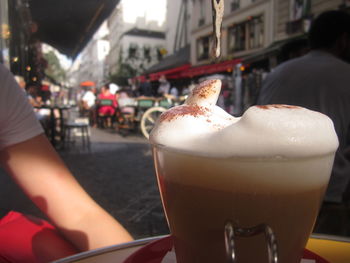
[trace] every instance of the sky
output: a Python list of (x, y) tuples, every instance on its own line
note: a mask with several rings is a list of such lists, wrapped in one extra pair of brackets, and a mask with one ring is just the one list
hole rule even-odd
[(166, 14), (166, 0), (122, 0), (124, 18), (125, 22), (134, 23), (137, 17), (141, 17), (145, 16), (146, 21), (157, 21), (159, 25), (163, 24), (165, 20)]

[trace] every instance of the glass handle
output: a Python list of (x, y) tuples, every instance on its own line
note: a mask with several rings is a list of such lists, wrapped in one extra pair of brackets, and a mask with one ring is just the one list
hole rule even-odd
[(233, 227), (233, 225), (230, 221), (225, 224), (225, 229), (224, 233), (225, 239), (225, 244), (227, 256), (228, 263), (237, 263), (236, 261), (235, 243), (235, 237), (251, 237), (262, 233), (265, 237), (267, 243), (269, 263), (278, 263), (278, 248), (276, 239), (274, 234), (272, 228), (265, 224), (261, 224), (250, 228), (245, 228)]

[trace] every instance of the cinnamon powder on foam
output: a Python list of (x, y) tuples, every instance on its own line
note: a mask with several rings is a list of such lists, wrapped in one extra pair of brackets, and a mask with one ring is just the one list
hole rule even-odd
[(216, 90), (214, 88), (214, 83), (216, 83), (216, 80), (208, 80), (201, 83), (196, 87), (194, 88), (192, 92), (193, 96), (197, 96), (203, 99), (205, 99), (215, 94), (216, 92)]
[(280, 104), (272, 104), (268, 105), (257, 105), (256, 107), (264, 110), (273, 109), (273, 108), (278, 109), (284, 109), (282, 108), (289, 109), (301, 109), (302, 107), (290, 105)]
[(177, 117), (181, 117), (187, 115), (189, 115), (195, 117), (204, 116), (208, 113), (209, 109), (205, 107), (199, 106), (196, 104), (192, 104), (194, 105), (184, 105), (176, 107), (173, 108), (163, 113), (160, 117), (160, 122), (169, 121), (169, 122), (177, 118)]

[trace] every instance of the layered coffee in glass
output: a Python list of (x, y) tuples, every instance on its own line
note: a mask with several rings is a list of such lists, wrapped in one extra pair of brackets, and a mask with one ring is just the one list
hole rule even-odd
[[(170, 109), (161, 116), (151, 134), (151, 139), (156, 172), (163, 205), (174, 242), (177, 262), (182, 263), (230, 262), (233, 251), (237, 263), (269, 262), (269, 238), (273, 240), (279, 263), (299, 263), (305, 246), (314, 225), (332, 169), (334, 154), (338, 144), (332, 121), (325, 115), (299, 107), (287, 105), (275, 105), (257, 106), (249, 108), (241, 118), (235, 118), (215, 105), (220, 91), (221, 82), (217, 80), (209, 80), (197, 86), (183, 105)], [(228, 238), (224, 231), (227, 226), (232, 227), (234, 248), (227, 247)]]

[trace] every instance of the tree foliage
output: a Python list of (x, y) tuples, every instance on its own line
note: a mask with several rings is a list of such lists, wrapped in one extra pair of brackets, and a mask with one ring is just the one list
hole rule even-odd
[(120, 86), (124, 86), (128, 85), (128, 79), (135, 77), (139, 72), (138, 68), (135, 64), (135, 61), (137, 61), (137, 57), (136, 52), (134, 58), (132, 55), (130, 58), (130, 51), (128, 57), (126, 58), (123, 57), (123, 48), (121, 48), (120, 51), (119, 59), (117, 63), (118, 65), (118, 69), (115, 73), (110, 75), (110, 81)]
[(57, 56), (54, 51), (50, 51), (44, 54), (44, 58), (47, 60), (48, 64), (47, 68), (45, 69), (45, 73), (49, 78), (53, 80), (57, 83), (63, 83), (66, 77), (66, 72), (62, 67), (60, 62)]
[(110, 77), (110, 81), (119, 85), (122, 86), (128, 85), (128, 79), (132, 78), (136, 76), (138, 72), (137, 71), (131, 64), (127, 63), (120, 63), (117, 73), (111, 75)]

